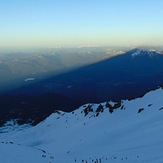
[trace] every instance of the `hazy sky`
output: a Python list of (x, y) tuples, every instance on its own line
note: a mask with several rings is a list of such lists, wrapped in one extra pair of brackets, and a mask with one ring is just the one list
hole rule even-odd
[(26, 46), (41, 47), (69, 46), (92, 45), (163, 45), (163, 0), (0, 0), (0, 47), (22, 47)]

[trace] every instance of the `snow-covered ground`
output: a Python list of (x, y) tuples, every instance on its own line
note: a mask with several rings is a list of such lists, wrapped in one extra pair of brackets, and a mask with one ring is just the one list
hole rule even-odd
[[(115, 105), (117, 103), (109, 102), (109, 106), (114, 106), (116, 107), (111, 114), (107, 104), (107, 108), (105, 103), (101, 103), (103, 109), (98, 110), (99, 104), (88, 104), (70, 113), (58, 112), (54, 113), (44, 121), (33, 127), (26, 127), (25, 129), (17, 130), (11, 130), (7, 133), (5, 127), (5, 133), (0, 133), (0, 159), (4, 163), (60, 163), (71, 163), (75, 162), (82, 163), (80, 162), (89, 163), (117, 163), (121, 162), (130, 163), (163, 163), (163, 88), (158, 89), (150, 92), (141, 98), (134, 99), (129, 101), (127, 100)], [(3, 132), (2, 128), (1, 132)]]

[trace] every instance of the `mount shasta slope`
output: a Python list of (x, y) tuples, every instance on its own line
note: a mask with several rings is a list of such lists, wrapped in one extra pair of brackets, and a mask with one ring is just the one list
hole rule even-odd
[(99, 104), (87, 104), (80, 107), (73, 112), (67, 113), (61, 111), (57, 111), (37, 125), (32, 127), (31, 126), (21, 127), (20, 131), (18, 125), (17, 128), (7, 125), (1, 128), (0, 141), (0, 150), (1, 154), (0, 158), (2, 162), (9, 163), (27, 163), (31, 162), (48, 163), (71, 163), (75, 162), (82, 163), (80, 162), (89, 163), (118, 163), (122, 162), (129, 163), (154, 163), (152, 162), (159, 163), (163, 162), (163, 158), (162, 154), (163, 148), (163, 99), (163, 90), (161, 87), (156, 90), (149, 92), (142, 97), (130, 100), (123, 100), (118, 103), (111, 102), (106, 102)]

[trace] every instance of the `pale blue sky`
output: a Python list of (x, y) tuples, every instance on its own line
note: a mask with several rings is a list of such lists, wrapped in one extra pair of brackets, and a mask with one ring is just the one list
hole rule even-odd
[(163, 45), (163, 0), (0, 0), (0, 47), (44, 47), (67, 46), (94, 45), (142, 45)]

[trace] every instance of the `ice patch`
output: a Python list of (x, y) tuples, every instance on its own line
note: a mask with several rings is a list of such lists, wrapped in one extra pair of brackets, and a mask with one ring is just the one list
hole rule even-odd
[(34, 78), (30, 77), (32, 78), (27, 78), (23, 81), (28, 82), (35, 80), (35, 78)]

